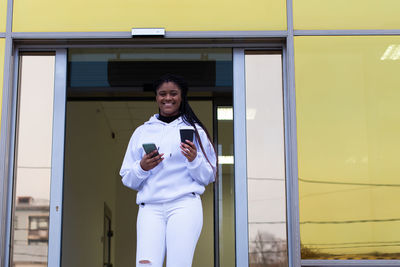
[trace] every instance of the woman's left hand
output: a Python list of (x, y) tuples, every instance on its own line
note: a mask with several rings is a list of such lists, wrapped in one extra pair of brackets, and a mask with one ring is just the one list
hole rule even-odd
[(197, 155), (197, 151), (196, 147), (194, 143), (188, 140), (186, 140), (186, 143), (181, 143), (181, 145), (180, 147), (182, 151), (181, 151), (183, 155), (187, 158), (189, 162), (191, 162), (195, 159)]

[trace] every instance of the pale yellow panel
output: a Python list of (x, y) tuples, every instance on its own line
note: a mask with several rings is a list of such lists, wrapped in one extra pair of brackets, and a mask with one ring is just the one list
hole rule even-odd
[(0, 38), (0, 126), (1, 124), (1, 116), (2, 106), (3, 84), (3, 80), (4, 74), (3, 76), (4, 66), (4, 62), (5, 44), (5, 40), (4, 38)]
[(295, 37), (295, 62), (296, 92), (300, 201), (300, 227), (303, 259), (350, 259), (393, 258), (400, 259), (400, 234), (398, 227), (400, 220), (400, 206), (395, 203), (400, 203), (400, 166), (399, 162), (400, 140), (400, 37), (372, 37), (360, 36), (356, 37)]
[(6, 30), (6, 26), (7, 4), (7, 0), (0, 0), (0, 32), (5, 32)]
[(400, 8), (400, 1), (396, 0), (333, 0), (329, 1), (313, 0), (293, 0), (294, 30), (315, 30), (338, 29), (398, 29), (400, 26), (400, 18), (398, 11)]
[(89, 0), (85, 1), (77, 0), (60, 1), (46, 0), (20, 0), (14, 2), (14, 10), (13, 31), (20, 32), (28, 32), (37, 31), (42, 32), (65, 31), (130, 31), (132, 27), (163, 27), (168, 31), (198, 31), (221, 30), (286, 30), (286, 9), (285, 0), (254, 0), (248, 1), (238, 0), (232, 1), (224, 0), (216, 1), (210, 0), (196, 1), (174, 0), (169, 1), (159, 0), (150, 1), (136, 0), (129, 1), (123, 0), (110, 1), (104, 0)]

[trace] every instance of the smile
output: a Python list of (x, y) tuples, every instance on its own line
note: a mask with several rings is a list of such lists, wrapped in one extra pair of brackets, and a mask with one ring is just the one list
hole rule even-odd
[(172, 103), (163, 103), (163, 105), (168, 107), (169, 106), (173, 106), (176, 104)]

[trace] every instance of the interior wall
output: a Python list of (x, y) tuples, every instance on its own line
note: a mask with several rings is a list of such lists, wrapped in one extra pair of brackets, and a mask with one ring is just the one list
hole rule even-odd
[(130, 189), (121, 185), (121, 180), (119, 175), (116, 180), (116, 204), (115, 211), (116, 211), (114, 232), (115, 256), (114, 265), (112, 266), (118, 267), (133, 266), (136, 258), (136, 222), (138, 207), (136, 204), (136, 191)]
[[(116, 214), (116, 182), (117, 166), (121, 163), (115, 143), (98, 102), (67, 102), (67, 109), (65, 166), (64, 187), (64, 206), (63, 215), (62, 266), (71, 267), (103, 266), (103, 228), (104, 202), (112, 211), (112, 225)], [(115, 242), (112, 242), (112, 251), (115, 251)], [(112, 253), (112, 262), (114, 262), (114, 253)], [(111, 228), (116, 229), (114, 224)]]

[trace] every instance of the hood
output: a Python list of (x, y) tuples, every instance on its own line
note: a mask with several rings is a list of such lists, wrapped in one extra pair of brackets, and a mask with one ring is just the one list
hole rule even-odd
[(153, 124), (158, 124), (167, 125), (167, 124), (172, 126), (174, 125), (178, 125), (182, 124), (186, 125), (187, 124), (183, 122), (182, 117), (180, 117), (170, 123), (169, 124), (162, 121), (157, 118), (158, 114), (153, 114), (155, 115), (151, 116), (149, 120), (144, 123), (144, 124), (148, 125)]

